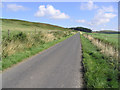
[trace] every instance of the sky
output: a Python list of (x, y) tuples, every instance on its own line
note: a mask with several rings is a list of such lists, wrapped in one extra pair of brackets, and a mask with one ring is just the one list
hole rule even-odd
[(2, 8), (2, 18), (11, 19), (17, 19), (29, 21), (34, 22), (38, 22), (51, 24), (61, 26), (66, 28), (69, 27), (84, 27), (89, 28), (95, 31), (104, 30), (118, 30), (118, 3), (116, 2), (96, 2), (91, 1), (87, 2), (3, 2), (2, 5), (0, 3), (0, 8)]

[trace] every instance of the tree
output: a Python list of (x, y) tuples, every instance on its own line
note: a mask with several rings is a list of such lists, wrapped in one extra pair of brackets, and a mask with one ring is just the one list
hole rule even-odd
[(88, 32), (90, 32), (91, 34), (92, 30), (87, 28), (81, 27), (71, 27), (73, 28), (69, 28), (71, 29), (79, 31)]

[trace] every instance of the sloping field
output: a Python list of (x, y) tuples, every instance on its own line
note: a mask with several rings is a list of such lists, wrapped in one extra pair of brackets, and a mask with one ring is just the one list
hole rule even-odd
[(53, 25), (41, 23), (33, 22), (26, 21), (13, 19), (2, 19), (2, 25), (3, 31), (6, 30), (11, 29), (9, 30), (14, 30), (27, 31), (34, 31), (35, 29), (44, 30), (67, 30), (69, 29), (65, 29), (65, 28)]

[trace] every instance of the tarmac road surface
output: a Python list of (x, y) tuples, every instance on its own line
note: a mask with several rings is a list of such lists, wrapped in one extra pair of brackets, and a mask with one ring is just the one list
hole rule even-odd
[(13, 67), (3, 72), (2, 77), (2, 87), (5, 88), (82, 88), (83, 86), (83, 77), (81, 69), (82, 69), (81, 58), (81, 48), (80, 39), (80, 35), (78, 32), (77, 34), (63, 41), (48, 49), (36, 55)]

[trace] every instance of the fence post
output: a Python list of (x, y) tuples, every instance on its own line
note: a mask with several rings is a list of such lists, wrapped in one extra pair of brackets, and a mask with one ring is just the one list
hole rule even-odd
[(10, 31), (8, 28), (8, 38), (9, 40)]

